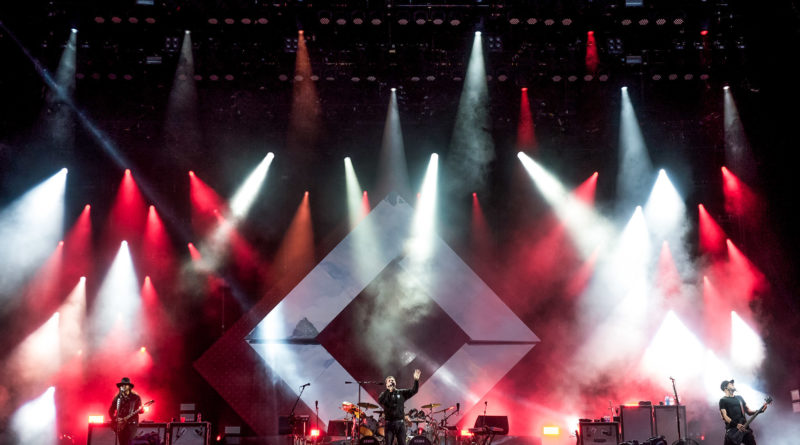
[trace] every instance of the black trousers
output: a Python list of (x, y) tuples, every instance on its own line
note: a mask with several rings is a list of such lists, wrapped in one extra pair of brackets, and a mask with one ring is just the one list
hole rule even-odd
[(139, 426), (135, 423), (129, 423), (117, 433), (117, 439), (118, 445), (131, 445), (133, 439), (136, 435)]
[(405, 445), (406, 439), (406, 426), (405, 421), (401, 419), (402, 420), (387, 421), (385, 427), (385, 433), (386, 441), (384, 445), (392, 445), (397, 437), (397, 445)]
[[(745, 445), (757, 445), (755, 440), (754, 435), (752, 430), (748, 430), (745, 435), (744, 435), (742, 444)], [(728, 439), (728, 438), (726, 434), (724, 441), (724, 445), (739, 445), (734, 443)]]

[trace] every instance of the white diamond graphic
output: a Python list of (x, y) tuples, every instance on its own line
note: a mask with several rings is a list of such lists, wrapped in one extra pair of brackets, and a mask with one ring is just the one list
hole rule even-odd
[[(358, 396), (356, 387), (342, 383), (355, 380), (323, 346), (314, 343), (315, 337), (395, 259), (401, 258), (400, 267), (409, 268), (409, 260), (404, 257), (404, 246), (410, 230), (414, 210), (399, 197), (393, 203), (388, 199), (380, 202), (359, 225), (322, 260), (253, 330), (247, 338), (251, 346), (274, 371), (293, 389), (309, 382), (313, 384), (300, 397), (310, 407), (315, 400), (355, 401)], [(427, 379), (415, 398), (427, 401), (460, 402), (469, 410), (540, 340), (464, 262), (440, 238), (435, 237), (435, 246), (425, 274), (416, 274), (417, 283), (459, 326), (471, 338)], [(324, 422), (342, 416), (334, 403), (320, 403), (320, 420)], [(377, 403), (371, 396), (362, 391), (361, 402)], [(369, 262), (356, 261), (356, 254), (369, 256)], [(365, 245), (362, 240), (368, 235), (373, 242)]]

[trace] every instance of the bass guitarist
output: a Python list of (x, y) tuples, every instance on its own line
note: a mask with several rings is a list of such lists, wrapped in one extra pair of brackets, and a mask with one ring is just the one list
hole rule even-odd
[(763, 412), (766, 408), (766, 404), (758, 411), (751, 410), (741, 396), (735, 396), (736, 389), (734, 385), (734, 380), (724, 380), (720, 386), (721, 390), (725, 392), (725, 396), (720, 399), (719, 403), (720, 413), (726, 425), (726, 432), (724, 445), (740, 445), (731, 441), (728, 431), (732, 429), (737, 429), (744, 433), (742, 443), (746, 445), (757, 445), (752, 431), (747, 425), (747, 419), (746, 415), (753, 415), (757, 412)]
[(116, 432), (118, 445), (130, 445), (132, 440), (136, 435), (138, 428), (138, 415), (142, 407), (142, 402), (140, 396), (132, 391), (134, 385), (128, 377), (123, 377), (120, 382), (115, 385), (120, 389), (112, 400), (109, 410), (109, 415), (112, 420), (112, 426)]

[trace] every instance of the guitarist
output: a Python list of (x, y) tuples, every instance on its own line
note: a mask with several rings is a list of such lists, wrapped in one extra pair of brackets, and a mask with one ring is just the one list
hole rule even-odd
[[(757, 445), (752, 430), (745, 426), (747, 422), (746, 415), (754, 415), (757, 411), (751, 410), (741, 396), (735, 396), (736, 389), (734, 385), (734, 380), (724, 380), (720, 386), (721, 390), (725, 392), (725, 396), (720, 399), (719, 406), (721, 415), (726, 425), (726, 431), (733, 429), (737, 429), (745, 433), (742, 443), (746, 445)], [(726, 433), (724, 445), (740, 445), (732, 443)], [(761, 410), (766, 410), (766, 404)]]
[(112, 400), (109, 410), (109, 415), (112, 420), (112, 426), (116, 432), (119, 445), (131, 445), (131, 440), (135, 437), (138, 427), (138, 414), (142, 407), (142, 402), (140, 396), (132, 391), (134, 385), (128, 377), (123, 377), (120, 382), (116, 384), (119, 391)]

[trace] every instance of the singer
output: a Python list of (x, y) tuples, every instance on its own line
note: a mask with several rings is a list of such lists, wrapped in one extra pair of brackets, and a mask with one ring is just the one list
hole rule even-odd
[(130, 445), (132, 440), (135, 436), (138, 429), (138, 414), (142, 407), (142, 402), (140, 396), (132, 391), (134, 385), (128, 377), (123, 377), (120, 382), (116, 384), (119, 390), (112, 401), (108, 412), (117, 436), (117, 441), (119, 445)]
[(397, 445), (405, 445), (406, 431), (406, 427), (404, 419), (405, 412), (404, 405), (405, 401), (417, 393), (419, 386), (419, 381), (421, 374), (421, 370), (417, 369), (414, 372), (414, 380), (413, 387), (409, 389), (396, 389), (396, 379), (392, 376), (386, 377), (385, 382), (386, 389), (380, 395), (378, 401), (383, 408), (386, 421), (386, 431), (385, 429), (386, 440), (385, 445), (394, 445), (395, 437), (397, 441)]

